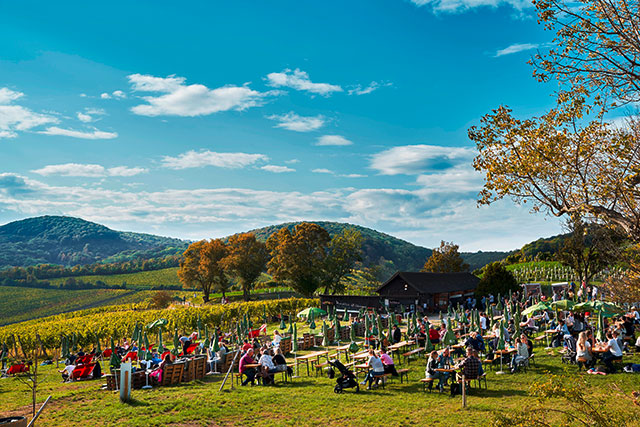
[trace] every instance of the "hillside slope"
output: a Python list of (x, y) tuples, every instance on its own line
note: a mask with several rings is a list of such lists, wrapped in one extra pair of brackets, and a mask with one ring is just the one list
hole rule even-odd
[(122, 260), (131, 259), (139, 256), (148, 257), (182, 252), (189, 243), (182, 240), (138, 233), (122, 232), (112, 230), (102, 225), (76, 218), (60, 216), (41, 216), (13, 222), (0, 227), (0, 268), (8, 266), (26, 266), (46, 263), (66, 265), (88, 264), (108, 260)]

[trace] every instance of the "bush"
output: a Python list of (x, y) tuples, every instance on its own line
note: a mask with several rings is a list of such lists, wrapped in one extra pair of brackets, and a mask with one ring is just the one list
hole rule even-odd
[(496, 295), (499, 293), (503, 295), (507, 294), (509, 290), (516, 291), (520, 289), (516, 280), (512, 273), (506, 269), (502, 262), (494, 262), (484, 267), (482, 277), (476, 290), (478, 296), (492, 294)]
[(168, 307), (173, 299), (171, 295), (165, 290), (161, 290), (154, 293), (151, 299), (150, 304), (151, 308), (159, 309), (163, 309)]

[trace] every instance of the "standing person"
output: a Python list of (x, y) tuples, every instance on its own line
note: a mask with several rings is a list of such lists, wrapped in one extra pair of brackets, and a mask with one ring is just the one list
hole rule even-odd
[(240, 374), (245, 374), (246, 378), (242, 383), (243, 386), (247, 385), (250, 381), (253, 386), (256, 373), (256, 370), (253, 368), (249, 368), (245, 365), (251, 364), (255, 364), (253, 357), (253, 349), (251, 346), (241, 358), (239, 364), (239, 370)]
[(399, 376), (399, 375), (395, 367), (394, 362), (390, 355), (386, 352), (385, 348), (381, 348), (380, 352), (379, 353), (379, 357), (384, 367), (384, 372), (392, 374), (392, 376)]
[(274, 338), (272, 342), (272, 346), (275, 347), (279, 347), (280, 342), (282, 339), (282, 337), (277, 329), (274, 332)]
[(484, 311), (480, 313), (480, 325), (482, 333), (484, 334), (488, 328), (487, 321), (486, 313)]
[[(367, 389), (370, 390), (375, 376), (382, 375), (384, 374), (384, 366), (381, 360), (375, 355), (375, 351), (373, 349), (369, 349), (369, 358), (367, 362), (367, 366), (369, 367), (369, 371), (364, 379), (361, 384), (362, 385), (368, 384)], [(377, 379), (376, 384), (377, 386)]]

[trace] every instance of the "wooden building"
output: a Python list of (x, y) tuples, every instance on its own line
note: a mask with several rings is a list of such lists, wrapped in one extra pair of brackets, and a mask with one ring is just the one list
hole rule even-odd
[(449, 304), (456, 304), (461, 302), (469, 296), (473, 296), (479, 282), (478, 278), (469, 272), (459, 273), (438, 273), (416, 272), (397, 272), (388, 280), (376, 290), (384, 304), (392, 309), (401, 304), (407, 307), (413, 306), (419, 309), (435, 312), (441, 310), (446, 310)]

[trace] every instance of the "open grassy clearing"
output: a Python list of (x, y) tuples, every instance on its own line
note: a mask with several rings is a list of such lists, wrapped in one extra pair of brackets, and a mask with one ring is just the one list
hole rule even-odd
[[(473, 390), (468, 399), (468, 409), (461, 409), (461, 397), (450, 398), (448, 394), (424, 393), (418, 381), (424, 374), (425, 359), (411, 362), (410, 383), (401, 384), (395, 379), (386, 388), (356, 393), (350, 388), (341, 395), (333, 393), (334, 380), (323, 377), (307, 377), (305, 372), (291, 383), (279, 383), (275, 386), (237, 387), (232, 391), (218, 392), (222, 376), (209, 376), (203, 381), (197, 381), (176, 386), (133, 391), (134, 401), (130, 404), (120, 404), (117, 393), (99, 390), (102, 381), (90, 381), (62, 384), (54, 366), (41, 369), (46, 375), (39, 395), (42, 402), (50, 393), (54, 399), (39, 421), (40, 426), (84, 425), (88, 422), (99, 427), (124, 423), (129, 426), (204, 425), (342, 425), (346, 426), (379, 425), (418, 425), (441, 426), (466, 425), (488, 426), (495, 413), (512, 414), (534, 405), (536, 400), (527, 393), (531, 384), (546, 379), (549, 371), (559, 375), (569, 383), (578, 378), (586, 380), (588, 396), (595, 402), (602, 402), (612, 411), (627, 416), (640, 416), (639, 408), (620, 398), (609, 385), (615, 381), (627, 395), (640, 388), (637, 375), (621, 373), (607, 376), (579, 374), (575, 365), (562, 365), (557, 354), (551, 356), (539, 346), (536, 350), (537, 365), (525, 373), (498, 375), (489, 371), (489, 390)], [(0, 379), (0, 413), (28, 413), (29, 394), (17, 379)], [(565, 405), (561, 398), (543, 403), (548, 408), (561, 408)], [(569, 425), (561, 418), (553, 418), (553, 425)], [(625, 357), (626, 360), (640, 362), (640, 357)]]

